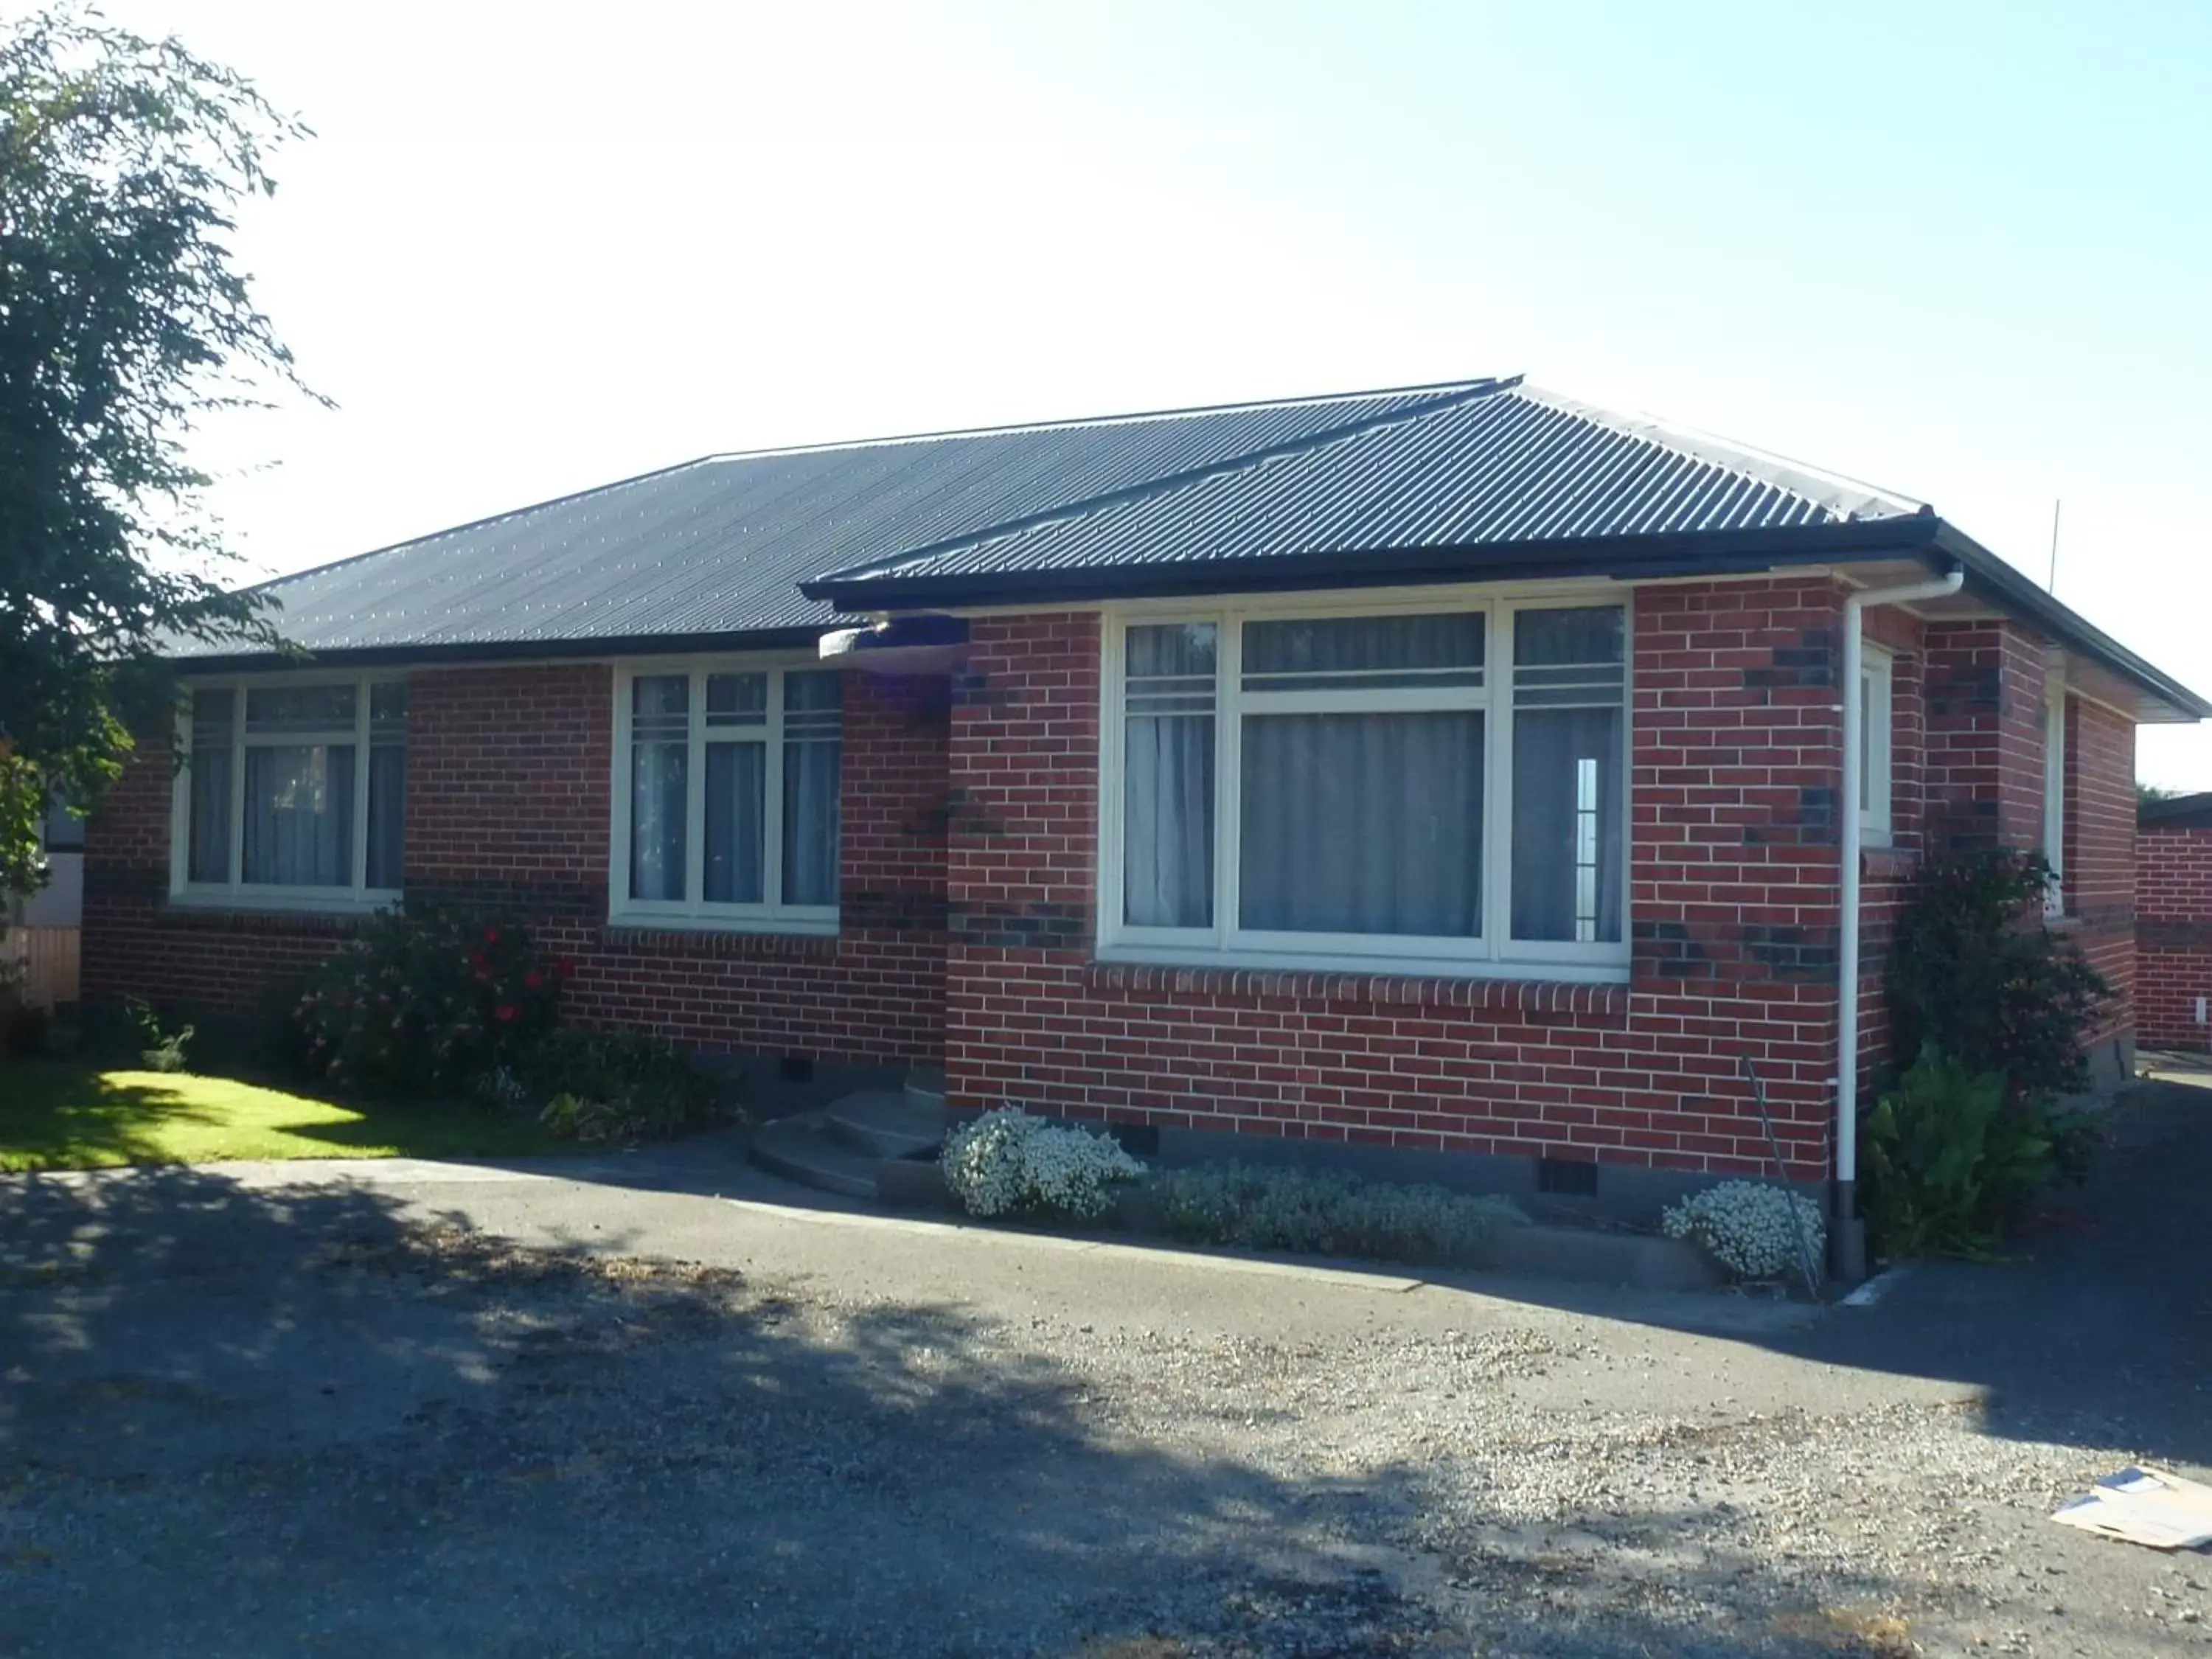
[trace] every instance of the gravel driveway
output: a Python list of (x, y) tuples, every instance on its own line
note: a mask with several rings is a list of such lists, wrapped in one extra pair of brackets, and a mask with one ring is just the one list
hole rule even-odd
[(1431, 1285), (1417, 1291), (1183, 1261), (1133, 1275), (1127, 1259), (1017, 1237), (917, 1238), (702, 1209), (706, 1225), (753, 1228), (751, 1265), (690, 1266), (513, 1242), (483, 1228), (502, 1188), (440, 1190), (441, 1205), (351, 1186), (295, 1192), (173, 1171), (10, 1188), (0, 1262), (0, 1653), (51, 1655), (1042, 1655), (1121, 1659), (1257, 1655), (2212, 1654), (2212, 1559), (2166, 1557), (2081, 1537), (2044, 1519), (2059, 1500), (2137, 1452), (2170, 1450), (2011, 1433), (1969, 1381), (1838, 1360), (1859, 1320), (1910, 1328), (1911, 1285), (1865, 1314), (1687, 1297), (1571, 1305)]

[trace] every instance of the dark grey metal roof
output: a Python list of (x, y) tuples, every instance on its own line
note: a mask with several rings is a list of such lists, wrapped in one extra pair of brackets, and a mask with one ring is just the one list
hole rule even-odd
[(2212, 827), (2212, 791), (2140, 803), (2137, 821), (2142, 828), (2164, 828), (2184, 829)]
[(1225, 460), (1204, 476), (1103, 501), (1073, 503), (1042, 521), (1014, 530), (963, 536), (891, 560), (839, 571), (808, 586), (850, 609), (906, 586), (960, 578), (1295, 558), (1305, 555), (1372, 552), (1378, 560), (1423, 549), (1778, 530), (1911, 517), (1926, 511), (1921, 502), (1688, 432), (1632, 422), (1509, 380), (1466, 397), (1281, 453)]
[[(1228, 459), (1265, 453), (1477, 395), (1497, 383), (1476, 380), (1390, 391), (710, 458), (434, 534), (264, 584), (281, 606), (273, 620), (289, 640), (313, 652), (438, 653), (785, 634), (804, 638), (836, 626), (835, 609), (801, 593), (799, 583), (827, 568), (875, 561), (962, 535), (1018, 523), (1079, 501), (1198, 474)], [(204, 644), (179, 649), (183, 658), (223, 654)]]

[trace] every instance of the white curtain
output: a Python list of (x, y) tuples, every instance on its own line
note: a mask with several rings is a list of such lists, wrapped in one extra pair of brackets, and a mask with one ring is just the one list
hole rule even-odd
[(784, 745), (783, 856), (783, 903), (796, 905), (830, 905), (837, 902), (840, 815), (839, 790), (842, 740), (792, 741), (787, 736)]
[(1535, 941), (1618, 942), (1621, 938), (1624, 808), (1621, 709), (1586, 708), (1519, 709), (1515, 717), (1513, 765), (1512, 933), (1516, 939)]
[(713, 743), (706, 746), (704, 878), (705, 899), (714, 903), (759, 903), (764, 899), (766, 750), (763, 743)]
[(246, 883), (283, 885), (346, 886), (351, 884), (355, 749), (352, 744), (248, 746), (246, 755), (243, 878)]
[(1483, 718), (1477, 711), (1247, 715), (1243, 721), (1239, 926), (1248, 930), (1471, 937), (1480, 929)]
[(685, 826), (689, 744), (683, 741), (641, 741), (633, 745), (630, 896), (633, 899), (681, 901), (685, 896)]
[(1215, 726), (1213, 715), (1131, 715), (1126, 721), (1124, 919), (1131, 925), (1158, 927), (1206, 927), (1212, 924)]

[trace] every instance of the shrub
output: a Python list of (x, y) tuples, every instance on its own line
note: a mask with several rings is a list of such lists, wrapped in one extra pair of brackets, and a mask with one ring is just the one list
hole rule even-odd
[(1803, 1196), (1759, 1182), (1732, 1180), (1703, 1190), (1662, 1212), (1662, 1231), (1667, 1237), (1695, 1243), (1738, 1279), (1768, 1279), (1799, 1271), (1808, 1249), (1815, 1264), (1822, 1259), (1826, 1247), (1825, 1224), (1819, 1206)]
[(982, 1216), (1022, 1216), (1088, 1221), (1104, 1216), (1113, 1206), (1113, 1187), (1141, 1176), (1144, 1168), (1108, 1135), (1048, 1122), (1011, 1105), (984, 1115), (955, 1133), (945, 1146), (940, 1162), (948, 1186), (969, 1213)]
[(2083, 1038), (2112, 988), (2066, 941), (2042, 925), (2042, 907), (2053, 872), (2040, 856), (2002, 849), (1970, 853), (1923, 865), (1899, 921), (1886, 972), (1898, 1054), (1916, 1057), (1931, 1047), (1974, 1073), (2000, 1073), (2016, 1098), (2081, 1090), (2088, 1083)]
[(2098, 1132), (2087, 1116), (2055, 1110), (2042, 1097), (2009, 1100), (2004, 1077), (1925, 1052), (1871, 1113), (1863, 1135), (1864, 1211), (1877, 1249), (1889, 1258), (1933, 1255), (1987, 1255), (2037, 1196), (2056, 1179), (2084, 1174)]
[(1188, 1242), (1443, 1265), (1477, 1263), (1498, 1228), (1524, 1220), (1507, 1200), (1456, 1194), (1434, 1186), (1366, 1182), (1340, 1173), (1229, 1163), (1158, 1171), (1147, 1186), (1167, 1232)]
[(380, 911), (365, 922), (357, 936), (317, 969), (296, 1008), (310, 1066), (337, 1082), (421, 1092), (459, 1092), (481, 1073), (513, 1060), (553, 1026), (565, 963), (547, 963), (536, 956), (526, 931), (515, 923), (433, 907)]
[(709, 1115), (714, 1099), (714, 1085), (669, 1042), (641, 1033), (561, 1026), (546, 1032), (509, 1066), (495, 1067), (480, 1079), (479, 1093), (507, 1107), (550, 1096), (539, 1119), (553, 1133), (586, 1142), (666, 1138), (696, 1127)]
[(141, 1060), (146, 1070), (164, 1073), (183, 1073), (186, 1066), (185, 1047), (195, 1036), (195, 1027), (188, 1024), (166, 1033), (151, 1006), (140, 998), (125, 997), (125, 1007), (142, 1042)]

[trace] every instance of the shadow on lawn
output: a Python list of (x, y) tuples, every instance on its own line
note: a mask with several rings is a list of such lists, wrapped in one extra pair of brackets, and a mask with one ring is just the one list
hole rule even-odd
[[(352, 1187), (253, 1191), (210, 1171), (172, 1168), (0, 1182), (0, 1594), (22, 1651), (191, 1651), (318, 1652), (1034, 1652), (1091, 1655), (1386, 1654), (1467, 1623), (1518, 1653), (1836, 1653), (1832, 1631), (1732, 1628), (1695, 1607), (1697, 1582), (1734, 1600), (1763, 1565), (1717, 1553), (1656, 1598), (1634, 1583), (1565, 1584), (1541, 1537), (1477, 1536), (1484, 1516), (1461, 1510), (1440, 1576), (1465, 1588), (1414, 1593), (1390, 1572), (1387, 1535), (1420, 1508), (1419, 1470), (1366, 1470), (1355, 1484), (1178, 1449), (1174, 1424), (1101, 1411), (1083, 1379), (948, 1305), (811, 1309), (735, 1274), (514, 1249), (449, 1225), (410, 1224), (383, 1196)], [(1570, 1605), (1579, 1595), (1605, 1612), (1585, 1627)]]

